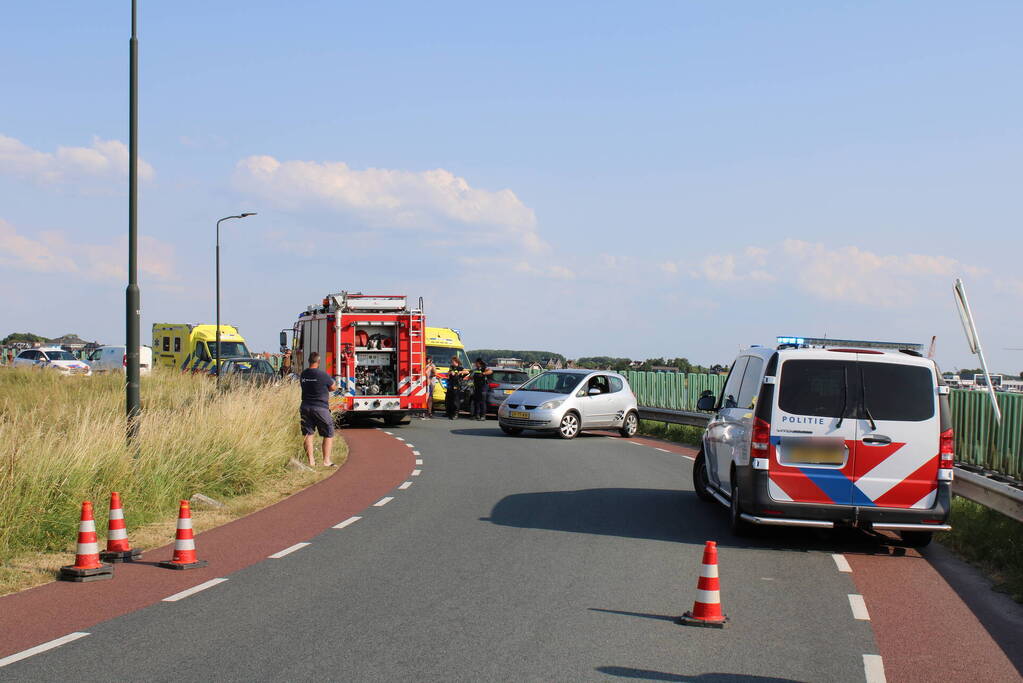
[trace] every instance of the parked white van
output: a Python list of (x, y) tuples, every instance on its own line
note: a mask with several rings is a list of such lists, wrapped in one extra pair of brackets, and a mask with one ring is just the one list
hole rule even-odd
[[(93, 372), (110, 372), (114, 371), (125, 372), (126, 368), (126, 346), (105, 346), (97, 348), (88, 356), (87, 360)], [(150, 346), (140, 346), (140, 374), (145, 375), (151, 373), (153, 352)]]
[(839, 525), (898, 531), (907, 544), (927, 545), (934, 531), (948, 530), (954, 461), (949, 392), (934, 361), (921, 356), (921, 345), (779, 336), (777, 349), (753, 347), (736, 357), (720, 396), (701, 396), (697, 409), (715, 412), (704, 435), (693, 473), (695, 491), (703, 500), (715, 500), (729, 507), (733, 532), (748, 533), (757, 524), (832, 528)]

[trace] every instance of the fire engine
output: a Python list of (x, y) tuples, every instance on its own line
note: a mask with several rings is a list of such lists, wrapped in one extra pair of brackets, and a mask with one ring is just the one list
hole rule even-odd
[(380, 417), (389, 425), (399, 424), (411, 411), (426, 410), (428, 385), (424, 376), (425, 360), (425, 319), (421, 297), (417, 309), (410, 308), (405, 295), (366, 295), (359, 293), (341, 292), (325, 296), (321, 304), (307, 307), (292, 328), (293, 369), (297, 374), (307, 367), (309, 354), (320, 353), (320, 368), (335, 378), (338, 388), (330, 398), (330, 409), (342, 423), (356, 417)]

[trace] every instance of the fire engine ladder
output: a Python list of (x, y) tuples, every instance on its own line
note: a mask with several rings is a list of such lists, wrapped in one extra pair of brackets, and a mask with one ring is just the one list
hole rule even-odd
[(423, 309), (423, 301), (420, 297), (418, 308), (411, 310), (409, 314), (409, 372), (412, 383), (412, 395), (417, 395), (426, 381), (425, 374), (424, 341), (425, 333)]

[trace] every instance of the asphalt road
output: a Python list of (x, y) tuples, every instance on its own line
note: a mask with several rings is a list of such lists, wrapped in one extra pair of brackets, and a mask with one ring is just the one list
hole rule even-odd
[[(411, 426), (388, 430), (414, 444), (424, 462), (410, 487), (392, 492), (392, 502), (367, 509), (355, 523), (308, 538), (309, 544), (279, 559), (268, 559), (229, 575), (227, 580), (175, 602), (161, 602), (91, 627), (89, 636), (7, 666), (0, 675), (5, 680), (107, 679), (138, 680), (588, 680), (633, 679), (680, 681), (864, 681), (864, 656), (878, 653), (869, 622), (855, 619), (847, 595), (858, 592), (817, 536), (786, 533), (753, 543), (737, 543), (727, 531), (725, 511), (700, 502), (690, 490), (690, 459), (613, 438), (586, 435), (569, 442), (547, 437), (507, 438), (491, 423), (414, 420)], [(718, 540), (723, 606), (732, 623), (725, 630), (679, 627), (672, 619), (691, 607), (704, 541)]]

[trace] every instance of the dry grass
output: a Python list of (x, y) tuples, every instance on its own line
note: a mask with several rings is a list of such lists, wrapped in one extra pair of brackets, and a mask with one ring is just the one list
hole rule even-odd
[[(199, 492), (228, 504), (221, 510), (195, 510), (195, 527), (209, 529), (270, 504), (326, 476), (330, 471), (292, 472), (285, 467), (291, 457), (304, 459), (297, 427), (298, 388), (291, 384), (260, 388), (239, 387), (219, 394), (208, 378), (165, 372), (142, 379), (143, 412), (136, 447), (129, 449), (125, 441), (123, 376), (63, 377), (47, 371), (0, 371), (0, 595), (53, 579), (53, 570), (66, 563), (73, 552), (81, 500), (94, 501), (99, 532), (104, 530), (109, 491), (116, 490), (123, 496), (133, 546), (153, 548), (172, 541), (178, 500)], [(335, 460), (342, 464), (348, 455), (344, 442), (337, 440)]]

